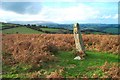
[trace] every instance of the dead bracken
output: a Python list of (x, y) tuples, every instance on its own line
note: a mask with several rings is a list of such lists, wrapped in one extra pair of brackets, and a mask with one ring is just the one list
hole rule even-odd
[[(4, 35), (3, 33), (3, 43), (2, 41), (3, 46), (3, 50), (4, 54), (8, 54), (11, 55), (11, 59), (12, 63), (16, 63), (12, 61), (13, 60), (17, 62), (23, 62), (28, 63), (39, 64), (39, 65), (43, 63), (43, 62), (54, 61), (55, 61), (55, 56), (59, 50), (64, 51), (71, 51), (75, 49), (75, 45), (74, 36), (71, 34), (30, 34), (32, 35), (24, 34), (18, 34)], [(118, 40), (118, 36), (116, 35), (94, 35), (92, 34), (88, 35), (82, 34), (84, 45), (85, 43), (86, 50), (94, 50), (99, 51), (110, 52), (115, 54), (118, 53), (119, 44), (117, 40)], [(3, 57), (3, 61), (4, 61), (6, 57)], [(10, 61), (9, 59), (8, 63)], [(6, 60), (5, 62), (7, 62)]]

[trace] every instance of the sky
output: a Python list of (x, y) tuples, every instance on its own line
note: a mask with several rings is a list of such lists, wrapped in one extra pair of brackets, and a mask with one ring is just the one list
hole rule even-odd
[(113, 24), (117, 24), (118, 22), (118, 4), (117, 0), (111, 0), (107, 1), (103, 0), (101, 2), (96, 0), (92, 0), (82, 1), (80, 3), (80, 0), (60, 0), (62, 1), (58, 0), (58, 1), (51, 0), (51, 2), (47, 0), (41, 1), (35, 1), (29, 0), (29, 2), (26, 0), (22, 1), (16, 0), (11, 0), (11, 2), (7, 0), (5, 0), (0, 3), (0, 22), (18, 21), (48, 21), (58, 23), (68, 23), (66, 24), (73, 23), (77, 23), (75, 22), (82, 23), (98, 23)]

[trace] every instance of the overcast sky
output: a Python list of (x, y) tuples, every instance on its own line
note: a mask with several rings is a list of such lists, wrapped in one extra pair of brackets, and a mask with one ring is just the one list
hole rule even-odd
[[(55, 1), (48, 2), (48, 0), (36, 2), (34, 2), (31, 0), (31, 2), (23, 2), (12, 0), (10, 0), (14, 2), (9, 2), (5, 0), (4, 1), (6, 2), (2, 2), (0, 5), (2, 5), (2, 7), (0, 9), (0, 21), (4, 22), (11, 21), (49, 21), (59, 23), (73, 23), (77, 22), (82, 23), (104, 23), (109, 24), (114, 23), (118, 23), (118, 4), (117, 0), (112, 0), (109, 2), (104, 2), (105, 0), (101, 1), (103, 2), (99, 2), (96, 0), (92, 0), (91, 2), (88, 0), (90, 2), (81, 1), (81, 2), (78, 0), (69, 0), (69, 3), (68, 0), (60, 1), (60, 0), (55, 2)], [(27, 0), (23, 0), (25, 1)]]

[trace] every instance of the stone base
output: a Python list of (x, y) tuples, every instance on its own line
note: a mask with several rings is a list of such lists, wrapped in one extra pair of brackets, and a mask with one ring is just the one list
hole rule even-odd
[(83, 60), (84, 58), (79, 57), (81, 56), (77, 56), (73, 59), (76, 60)]
[(73, 59), (76, 60), (81, 60), (81, 57), (79, 56), (77, 56)]
[(75, 56), (81, 56), (79, 57), (84, 58), (86, 54), (82, 51), (77, 51), (76, 53), (75, 51)]

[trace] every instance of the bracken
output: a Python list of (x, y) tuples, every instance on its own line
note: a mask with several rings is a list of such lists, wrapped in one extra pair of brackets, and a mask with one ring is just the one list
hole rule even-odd
[[(4, 35), (3, 33), (2, 45), (3, 45), (2, 49), (3, 53), (8, 53), (14, 58), (16, 62), (20, 62), (36, 64), (42, 64), (44, 62), (53, 61), (55, 60), (55, 56), (52, 55), (56, 55), (59, 50), (64, 51), (73, 51), (71, 50), (75, 49), (75, 45), (74, 38), (73, 34), (16, 34)], [(110, 52), (116, 54), (118, 54), (119, 44), (118, 39), (118, 35), (96, 35), (92, 34), (88, 35), (82, 34), (83, 39), (86, 50), (94, 50), (99, 51)], [(3, 63), (4, 61), (6, 57), (3, 57)]]

